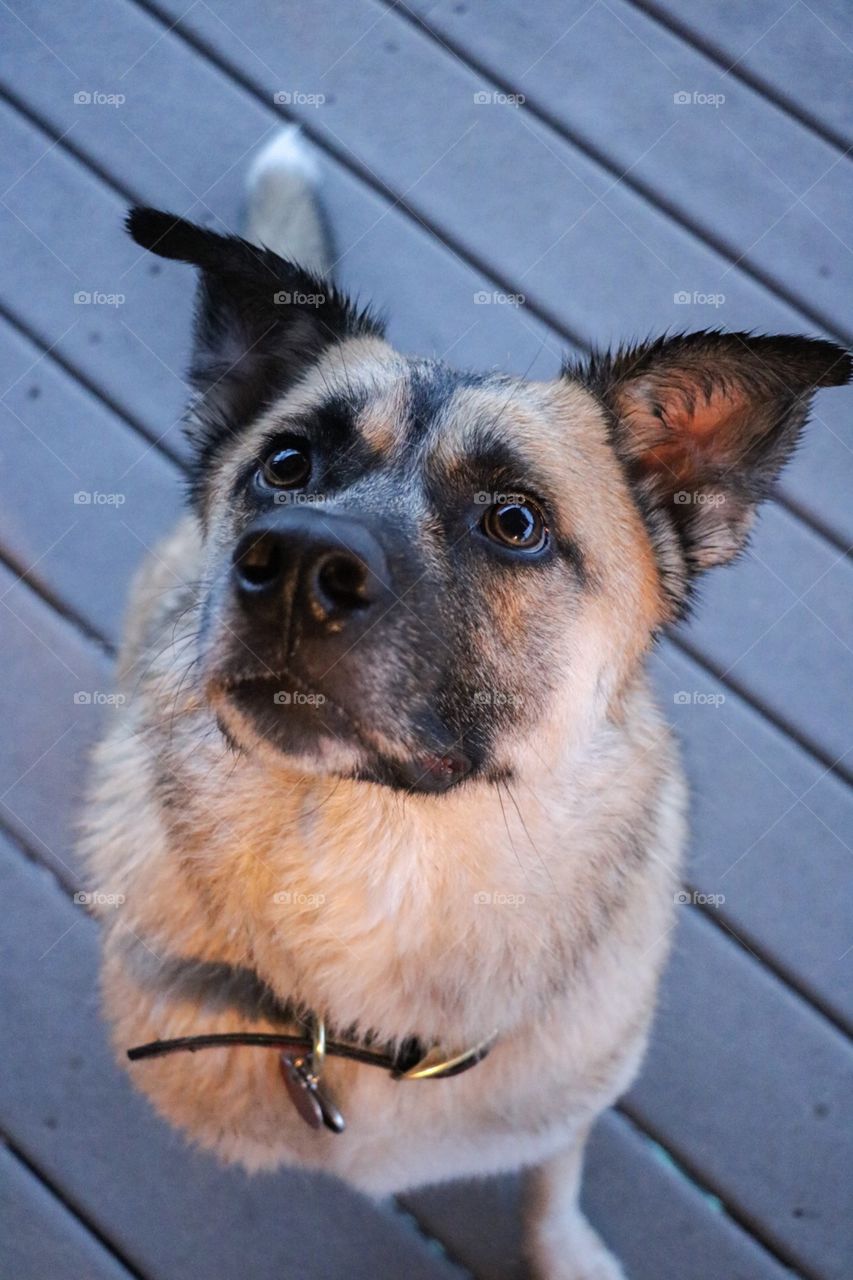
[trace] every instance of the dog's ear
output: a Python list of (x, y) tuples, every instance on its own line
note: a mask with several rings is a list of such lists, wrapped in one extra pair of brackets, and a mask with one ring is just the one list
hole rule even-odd
[(570, 370), (604, 401), (612, 416), (614, 445), (646, 511), (665, 516), (677, 534), (690, 572), (729, 561), (745, 543), (757, 503), (765, 496), (796, 443), (816, 388), (846, 384), (851, 374), (850, 355), (830, 342), (795, 336), (756, 336), (712, 331), (670, 337), (593, 358), (585, 366)]
[(382, 327), (367, 311), (361, 311), (332, 285), (273, 253), (235, 236), (222, 235), (165, 212), (136, 207), (127, 214), (127, 230), (137, 244), (161, 256), (194, 265), (201, 270), (195, 325), (195, 339), (189, 377), (197, 396), (188, 430), (195, 443), (206, 452), (245, 425), (304, 371), (331, 344), (357, 334), (381, 334)]

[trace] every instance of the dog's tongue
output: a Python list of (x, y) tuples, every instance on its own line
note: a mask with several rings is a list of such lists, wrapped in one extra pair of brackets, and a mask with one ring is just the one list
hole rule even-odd
[(402, 765), (402, 770), (410, 786), (417, 790), (436, 792), (446, 790), (467, 775), (471, 767), (471, 763), (465, 755), (457, 750), (444, 754), (430, 753), (417, 757)]

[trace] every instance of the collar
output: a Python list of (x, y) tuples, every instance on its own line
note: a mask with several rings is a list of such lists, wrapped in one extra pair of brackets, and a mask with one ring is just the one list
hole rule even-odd
[(371, 1034), (358, 1040), (354, 1034), (329, 1039), (324, 1019), (309, 1009), (281, 999), (257, 973), (247, 967), (175, 957), (160, 959), (147, 949), (133, 949), (133, 977), (168, 993), (195, 999), (209, 1008), (234, 1010), (242, 1015), (288, 1025), (297, 1024), (300, 1030), (286, 1033), (235, 1032), (193, 1035), (169, 1040), (157, 1040), (128, 1049), (127, 1056), (133, 1063), (184, 1051), (195, 1052), (209, 1048), (243, 1046), (278, 1050), (283, 1081), (298, 1113), (313, 1129), (324, 1127), (340, 1134), (346, 1123), (322, 1077), (327, 1056), (335, 1056), (389, 1071), (395, 1080), (444, 1079), (464, 1073), (487, 1056), (496, 1039), (496, 1032), (469, 1048), (449, 1051), (413, 1036), (392, 1045), (378, 1045)]

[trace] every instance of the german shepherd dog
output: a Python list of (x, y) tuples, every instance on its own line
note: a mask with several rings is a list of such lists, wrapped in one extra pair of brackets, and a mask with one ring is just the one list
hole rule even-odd
[(394, 351), (374, 314), (356, 307), (327, 277), (330, 255), (309, 152), (291, 130), (262, 152), (250, 175), (247, 239), (218, 234), (161, 211), (133, 209), (127, 224), (137, 245), (200, 270), (187, 431), (192, 448), (188, 512), (135, 581), (119, 669), (126, 703), (97, 751), (83, 843), (95, 886), (125, 902), (103, 920), (103, 991), (118, 1053), (143, 1046), (129, 1070), (158, 1110), (204, 1146), (251, 1169), (290, 1165), (326, 1170), (377, 1197), (434, 1181), (529, 1167), (528, 1249), (534, 1274), (553, 1280), (610, 1280), (624, 1274), (577, 1207), (583, 1148), (592, 1123), (630, 1085), (642, 1058), (674, 916), (685, 831), (685, 785), (672, 737), (652, 699), (643, 661), (663, 627), (682, 616), (697, 578), (743, 548), (756, 508), (794, 447), (816, 389), (848, 381), (850, 358), (826, 340), (713, 331), (670, 336), (569, 364), (553, 382), (463, 371)]

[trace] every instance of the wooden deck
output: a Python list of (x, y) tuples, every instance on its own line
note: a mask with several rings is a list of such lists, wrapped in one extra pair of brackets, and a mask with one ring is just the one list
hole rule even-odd
[[(300, 121), (320, 152), (343, 281), (391, 312), (391, 336), (405, 349), (547, 376), (566, 348), (678, 326), (821, 332), (851, 340), (850, 14), (845, 0), (678, 3), (674, 0), (567, 0), (563, 3), (342, 0), (10, 0), (0, 6), (0, 174), (3, 268), (0, 274), (0, 593), (3, 657), (0, 863), (6, 924), (0, 973), (5, 1068), (0, 1079), (0, 1200), (5, 1214), (0, 1273), (11, 1280), (203, 1280), (520, 1279), (518, 1182), (503, 1180), (431, 1190), (377, 1208), (335, 1184), (299, 1174), (247, 1178), (192, 1152), (156, 1118), (113, 1064), (97, 1014), (95, 925), (74, 895), (86, 890), (71, 836), (88, 745), (102, 716), (129, 573), (179, 509), (182, 448), (180, 425), (191, 301), (186, 273), (141, 256), (120, 230), (125, 205), (138, 199), (237, 229), (246, 160), (283, 119)], [(683, 737), (695, 798), (685, 906), (648, 1061), (636, 1088), (596, 1130), (585, 1189), (590, 1214), (637, 1280), (844, 1280), (852, 1274), (853, 896), (851, 775), (853, 466), (850, 390), (822, 392), (807, 440), (762, 518), (750, 556), (710, 581), (695, 621), (666, 640), (653, 662), (663, 702)], [(75, 501), (77, 494), (120, 495), (121, 502)], [(118, 305), (79, 298), (120, 294)], [(522, 308), (494, 300), (523, 293)]]

